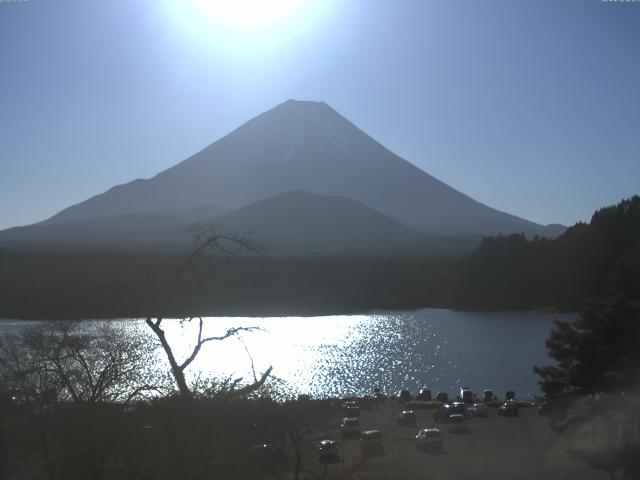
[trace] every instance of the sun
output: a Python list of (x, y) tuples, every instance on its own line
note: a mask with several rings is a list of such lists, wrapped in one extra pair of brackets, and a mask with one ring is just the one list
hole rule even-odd
[(186, 36), (196, 42), (219, 53), (239, 57), (246, 55), (254, 56), (259, 53), (271, 51), (295, 44), (295, 38), (308, 33), (328, 8), (330, 0), (163, 0), (168, 17), (172, 23), (179, 27)]
[(302, 7), (304, 2), (300, 0), (188, 0), (199, 14), (207, 17), (212, 21), (223, 24), (228, 27), (245, 28), (254, 28), (270, 26), (287, 20), (295, 15)]

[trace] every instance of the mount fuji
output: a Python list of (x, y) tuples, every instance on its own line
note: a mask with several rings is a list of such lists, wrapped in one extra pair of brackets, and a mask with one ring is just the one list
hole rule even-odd
[[(374, 244), (396, 249), (400, 238), (412, 245), (422, 236), (426, 238), (524, 233), (528, 235), (554, 236), (564, 230), (559, 226), (544, 226), (489, 207), (452, 188), (390, 151), (323, 102), (289, 100), (257, 116), (194, 155), (149, 179), (140, 179), (118, 186), (63, 210), (42, 223), (0, 231), (0, 245), (117, 246), (125, 248), (130, 244), (179, 245), (187, 241), (186, 226), (195, 221), (213, 221), (223, 226), (256, 230), (258, 237), (267, 229), (269, 239), (277, 244), (287, 244), (298, 253), (309, 242), (313, 243), (315, 252), (355, 248), (365, 232), (369, 237), (380, 237)], [(328, 232), (326, 246), (317, 237), (320, 231)], [(267, 225), (280, 226), (279, 233)]]

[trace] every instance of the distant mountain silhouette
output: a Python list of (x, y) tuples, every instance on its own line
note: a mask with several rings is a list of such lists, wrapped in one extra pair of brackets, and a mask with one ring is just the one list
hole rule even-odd
[[(42, 229), (46, 225), (60, 225), (74, 222), (76, 231), (83, 231), (78, 222), (89, 221), (91, 225), (98, 225), (100, 218), (111, 218), (114, 235), (119, 235), (113, 221), (125, 215), (180, 216), (180, 212), (195, 211), (202, 205), (215, 205), (219, 212), (230, 212), (279, 194), (302, 190), (313, 194), (351, 199), (407, 227), (431, 236), (475, 236), (520, 232), (530, 235), (556, 236), (564, 227), (546, 227), (488, 207), (455, 190), (391, 152), (324, 103), (290, 100), (256, 117), (191, 157), (149, 179), (140, 179), (118, 186), (64, 210), (42, 223), (32, 226), (0, 233), (0, 242), (6, 242), (9, 237), (19, 242), (21, 238), (48, 235), (55, 230)], [(82, 240), (92, 241), (89, 233)], [(185, 216), (181, 221), (172, 223), (187, 223)], [(287, 226), (285, 222), (279, 224), (283, 229)]]
[(241, 208), (216, 219), (215, 223), (221, 225), (225, 230), (238, 232), (249, 231), (257, 241), (266, 244), (268, 252), (277, 254), (290, 253), (308, 254), (352, 252), (361, 252), (365, 253), (391, 251), (403, 248), (418, 249), (420, 239), (424, 236), (417, 231), (403, 225), (363, 204), (347, 198), (312, 194), (302, 191), (294, 191), (276, 195)]
[(47, 246), (63, 250), (67, 247), (90, 249), (128, 250), (135, 249), (167, 250), (186, 249), (192, 240), (190, 230), (194, 222), (213, 222), (231, 233), (250, 233), (257, 242), (268, 247), (268, 253), (277, 255), (301, 254), (383, 253), (405, 248), (414, 251), (419, 248), (424, 235), (358, 202), (342, 197), (321, 196), (302, 191), (295, 191), (277, 195), (254, 203), (222, 216), (208, 216), (217, 209), (203, 209), (202, 215), (190, 215), (191, 210), (180, 215), (146, 214), (110, 215), (98, 218), (54, 223), (43, 223), (27, 227), (18, 227), (1, 232), (0, 237), (6, 245), (28, 247)]
[(22, 227), (16, 227), (0, 232), (0, 244), (12, 248), (27, 249), (44, 248), (59, 250), (77, 249), (88, 250), (120, 250), (153, 249), (157, 250), (178, 249), (184, 250), (192, 238), (186, 227), (194, 222), (184, 222), (178, 216), (163, 214), (120, 214), (56, 223), (43, 223)]
[(0, 244), (8, 247), (29, 248), (51, 247), (64, 250), (69, 248), (94, 250), (99, 249), (119, 250), (144, 249), (152, 248), (157, 250), (178, 249), (182, 250), (193, 240), (188, 228), (198, 222), (208, 222), (224, 213), (220, 208), (208, 205), (202, 205), (182, 212), (160, 213), (137, 213), (109, 215), (63, 222), (43, 222), (28, 226), (11, 228), (0, 232)]
[(541, 234), (538, 235), (551, 239), (555, 238), (563, 234), (567, 230), (566, 226), (559, 224), (547, 224), (543, 229)]

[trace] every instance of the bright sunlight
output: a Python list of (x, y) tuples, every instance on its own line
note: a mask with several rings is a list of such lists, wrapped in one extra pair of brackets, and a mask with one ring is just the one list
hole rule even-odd
[(203, 15), (216, 22), (220, 22), (236, 28), (253, 28), (270, 25), (284, 21), (294, 16), (304, 6), (303, 0), (190, 0), (189, 2), (199, 15)]
[(164, 0), (171, 21), (180, 27), (182, 31), (202, 45), (230, 55), (251, 55), (281, 47), (291, 42), (292, 38), (304, 33), (319, 20), (321, 14), (331, 2), (325, 1), (296, 0)]

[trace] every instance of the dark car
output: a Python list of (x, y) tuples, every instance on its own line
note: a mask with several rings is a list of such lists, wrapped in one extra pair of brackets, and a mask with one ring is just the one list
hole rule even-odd
[(419, 431), (415, 438), (415, 442), (416, 448), (425, 450), (428, 449), (435, 449), (442, 450), (443, 446), (443, 441), (441, 431), (437, 428), (426, 428)]
[(396, 397), (399, 402), (404, 403), (405, 403), (411, 400), (412, 398), (410, 391), (406, 389), (403, 389), (398, 392), (397, 397)]
[(436, 395), (435, 400), (438, 401), (445, 403), (447, 403), (449, 400), (448, 394), (445, 392), (438, 392)]
[(483, 392), (483, 402), (486, 403), (491, 402), (495, 400), (495, 396), (493, 390), (487, 389), (486, 388)]
[(472, 391), (468, 388), (464, 387), (466, 388), (461, 389), (460, 395), (460, 399), (465, 403), (473, 403), (474, 399), (474, 395)]
[(419, 390), (417, 397), (418, 400), (427, 401), (431, 401), (432, 397), (431, 390), (425, 387), (424, 387)]
[(359, 438), (361, 431), (359, 418), (355, 417), (348, 417), (343, 419), (339, 427), (342, 435), (346, 437), (354, 436)]
[(498, 406), (497, 413), (498, 415), (509, 416), (518, 416), (518, 407), (512, 402), (504, 402), (499, 408)]
[(319, 456), (319, 460), (324, 463), (336, 462), (340, 460), (339, 451), (337, 443), (333, 440), (326, 439), (319, 442), (318, 446)]
[(370, 430), (362, 432), (360, 443), (361, 452), (366, 455), (384, 455), (384, 444), (381, 432), (377, 430)]
[(417, 423), (416, 413), (412, 410), (403, 410), (397, 414), (396, 418), (396, 422), (398, 425), (409, 426), (415, 426)]
[(459, 414), (464, 415), (466, 410), (464, 403), (458, 402), (454, 402), (449, 404), (443, 404), (434, 412), (433, 417), (436, 422), (448, 422), (451, 415)]

